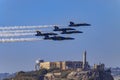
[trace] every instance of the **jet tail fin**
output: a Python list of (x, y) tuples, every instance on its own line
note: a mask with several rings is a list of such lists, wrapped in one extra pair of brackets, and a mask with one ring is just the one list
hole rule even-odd
[(41, 34), (41, 32), (39, 31), (35, 31), (38, 33), (36, 34)]
[(75, 23), (71, 21), (70, 20), (70, 25), (73, 25)]
[(58, 26), (54, 26), (55, 30), (58, 30), (60, 28)]

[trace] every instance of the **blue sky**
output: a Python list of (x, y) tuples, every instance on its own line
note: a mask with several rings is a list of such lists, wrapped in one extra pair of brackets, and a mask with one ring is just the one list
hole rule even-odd
[(0, 72), (14, 72), (22, 70), (26, 71), (33, 70), (34, 68), (35, 60), (39, 58), (44, 60), (47, 61), (53, 61), (74, 60), (82, 60), (82, 54), (86, 49), (87, 51), (87, 59), (91, 65), (101, 62), (101, 63), (105, 63), (107, 67), (115, 67), (119, 66), (120, 67), (120, 37), (119, 38), (120, 30), (120, 1), (118, 0), (0, 0), (0, 26), (7, 26), (34, 25), (49, 25), (53, 24), (68, 25), (69, 21), (82, 22), (87, 22), (93, 25), (90, 27), (84, 27), (76, 28), (77, 30), (81, 30), (85, 33), (81, 34), (73, 35), (69, 35), (72, 36), (77, 39), (70, 41), (44, 41), (26, 42), (4, 43), (0, 43)]

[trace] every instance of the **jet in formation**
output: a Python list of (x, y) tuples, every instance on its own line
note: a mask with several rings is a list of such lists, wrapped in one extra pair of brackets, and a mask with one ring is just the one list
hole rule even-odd
[[(34, 36), (46, 36), (42, 39), (47, 40), (56, 40), (54, 41), (60, 40), (58, 41), (67, 40), (74, 40), (74, 38), (68, 37), (56, 36), (58, 34), (54, 33), (42, 33), (39, 31), (35, 31), (38, 33)], [(53, 37), (49, 37), (49, 35), (55, 35)]]
[(54, 26), (54, 30), (52, 31), (63, 31), (70, 30), (74, 30), (76, 29), (70, 28), (59, 28), (58, 26)]
[(84, 26), (91, 26), (91, 24), (85, 23), (81, 23), (75, 24), (74, 22), (70, 21), (69, 27), (73, 27)]
[(54, 26), (54, 30), (52, 31), (62, 31), (61, 34), (67, 34), (80, 33), (84, 33), (81, 31), (76, 31), (76, 29), (72, 28), (59, 28), (58, 26)]
[[(67, 40), (74, 40), (74, 38), (70, 37), (57, 36), (59, 35), (56, 33), (51, 32), (49, 33), (42, 33), (39, 31), (35, 31), (38, 33), (34, 35), (37, 36), (44, 36), (44, 38), (42, 39), (47, 40), (53, 40), (57, 41), (58, 39), (58, 41)], [(69, 34), (80, 33), (84, 33), (81, 31), (79, 31), (73, 28), (59, 28), (58, 26), (54, 26), (53, 32), (54, 31), (61, 31), (60, 35), (61, 34)], [(86, 26), (90, 26), (92, 25), (87, 23), (83, 23), (75, 24), (75, 23), (71, 21), (69, 25), (67, 26), (72, 27)]]
[(59, 35), (56, 33), (51, 33), (53, 32), (49, 33), (42, 33), (39, 31), (35, 31), (38, 33), (34, 35), (37, 36), (42, 36), (53, 35)]
[(57, 36), (49, 37), (47, 34), (44, 39), (45, 40), (56, 40), (54, 41), (59, 40), (59, 41), (66, 40), (74, 40), (74, 38), (68, 37)]
[(84, 33), (82, 31), (78, 31), (74, 30), (72, 31), (64, 31), (60, 33), (63, 34), (69, 34), (80, 33)]

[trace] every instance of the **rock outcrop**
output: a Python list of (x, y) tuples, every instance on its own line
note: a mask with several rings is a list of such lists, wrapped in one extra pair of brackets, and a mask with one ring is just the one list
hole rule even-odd
[(4, 79), (7, 80), (114, 80), (112, 76), (111, 75), (111, 71), (109, 70), (98, 70), (93, 69), (89, 70), (85, 70), (87, 71), (83, 70), (82, 71), (72, 70), (60, 71), (56, 72), (52, 71), (53, 72), (48, 72), (45, 70), (38, 71), (24, 72), (20, 71), (22, 72), (18, 72), (18, 73), (15, 77), (8, 79)]
[(111, 72), (104, 71), (94, 70), (91, 70), (87, 71), (80, 71), (82, 72), (72, 71), (69, 75), (68, 73), (67, 79), (70, 80), (114, 80), (111, 74), (109, 73)]

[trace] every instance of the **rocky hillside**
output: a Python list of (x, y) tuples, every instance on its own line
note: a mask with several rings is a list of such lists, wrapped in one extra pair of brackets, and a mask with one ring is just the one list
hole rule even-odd
[(69, 75), (68, 73), (67, 79), (69, 80), (73, 79), (71, 80), (114, 80), (110, 73), (105, 71), (91, 70), (87, 71), (83, 71), (77, 72), (79, 71), (72, 71)]
[(16, 76), (11, 78), (6, 78), (2, 80), (44, 80), (44, 76), (47, 72), (47, 70), (45, 69), (41, 69), (43, 70), (35, 71), (31, 71), (27, 72), (21, 71), (16, 73)]
[(49, 70), (43, 69), (39, 71), (24, 72), (22, 71), (18, 72), (16, 76), (12, 78), (8, 79), (3, 79), (6, 80), (114, 80), (112, 76), (111, 77), (111, 73), (110, 70), (89, 70), (85, 71), (81, 70), (83, 71), (71, 70), (62, 71), (60, 70)]

